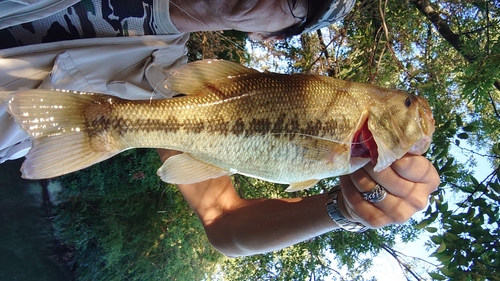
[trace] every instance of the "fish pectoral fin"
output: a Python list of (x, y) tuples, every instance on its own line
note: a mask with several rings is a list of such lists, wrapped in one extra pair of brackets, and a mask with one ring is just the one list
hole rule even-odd
[(320, 138), (308, 136), (299, 141), (301, 146), (307, 149), (307, 150), (304, 156), (306, 158), (321, 161), (333, 162), (339, 155), (346, 154), (347, 157), (350, 151), (349, 148), (350, 145), (348, 143), (338, 142), (322, 139)]
[(189, 63), (172, 71), (170, 75), (164, 82), (165, 87), (176, 92), (188, 95), (194, 95), (199, 94), (201, 89), (206, 85), (215, 83), (217, 80), (252, 74), (259, 74), (258, 70), (251, 69), (234, 62), (222, 60), (202, 60), (190, 63)]
[(293, 192), (302, 190), (310, 188), (317, 184), (320, 181), (316, 179), (312, 179), (314, 180), (303, 181), (305, 182), (291, 183), (289, 186), (285, 191), (288, 192)]
[(208, 164), (199, 161), (189, 155), (189, 154), (184, 153), (182, 154), (174, 155), (166, 160), (162, 166), (158, 169), (157, 173), (164, 182), (175, 184), (190, 184), (203, 181), (209, 179), (231, 174), (230, 172)]

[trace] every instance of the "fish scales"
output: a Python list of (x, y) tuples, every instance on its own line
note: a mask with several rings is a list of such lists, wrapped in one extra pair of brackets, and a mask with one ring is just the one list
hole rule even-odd
[[(293, 136), (297, 133), (307, 135), (314, 135), (328, 137), (342, 135), (341, 129), (350, 126), (359, 121), (352, 118), (345, 118), (342, 122), (343, 126), (338, 125), (338, 114), (336, 110), (343, 111), (347, 108), (331, 95), (324, 95), (321, 103), (311, 104), (301, 88), (289, 87), (288, 79), (281, 79), (282, 81), (274, 81), (279, 79), (273, 79), (273, 85), (278, 85), (274, 88), (268, 89), (265, 83), (262, 88), (252, 87), (256, 91), (271, 93), (267, 95), (250, 94), (236, 100), (220, 103), (218, 99), (187, 103), (183, 100), (161, 100), (136, 102), (115, 99), (108, 101), (113, 107), (112, 113), (106, 113), (105, 118), (100, 116), (91, 120), (87, 120), (89, 127), (96, 131), (114, 131), (119, 135), (136, 132), (141, 133), (152, 131), (176, 132), (182, 129), (183, 132), (236, 134), (243, 133), (247, 135), (271, 133), (276, 134), (289, 134)], [(345, 104), (351, 104), (355, 102), (350, 95)], [(130, 145), (136, 145), (133, 141), (142, 138), (132, 138)], [(243, 86), (249, 78), (240, 82)], [(288, 95), (294, 95), (295, 99), (289, 99)], [(306, 102), (312, 106), (305, 106)], [(319, 84), (314, 81), (310, 84)], [(255, 108), (260, 109), (255, 113)], [(104, 105), (106, 112), (108, 107)], [(226, 105), (232, 103), (230, 107)]]
[[(383, 168), (418, 144), (417, 152), (427, 149), (434, 127), (432, 115), (425, 100), (398, 91), (380, 88), (376, 86), (338, 80), (327, 77), (306, 75), (283, 75), (258, 72), (233, 63), (222, 61), (204, 61), (189, 64), (174, 72), (164, 86), (187, 96), (171, 99), (139, 101), (131, 101), (105, 95), (76, 95), (38, 90), (17, 93), (11, 100), (9, 110), (21, 125), (34, 139), (34, 146), (23, 167), (25, 177), (31, 178), (50, 177), (86, 167), (110, 157), (124, 150), (137, 147), (166, 148), (186, 152), (181, 156), (170, 157), (158, 172), (164, 180), (176, 183), (186, 183), (232, 173), (238, 173), (278, 183), (290, 183), (292, 190), (309, 187), (320, 179), (348, 173), (358, 168), (362, 164), (352, 165), (351, 154), (355, 146), (360, 157), (369, 157), (360, 163), (366, 163), (372, 158)], [(67, 104), (57, 112), (37, 112), (31, 104), (40, 103), (45, 107), (57, 101)], [(75, 149), (63, 148), (71, 157), (57, 156), (55, 146), (69, 139)], [(65, 121), (54, 125), (46, 124), (43, 129), (34, 123), (41, 116)], [(67, 168), (58, 170), (51, 164), (54, 160), (66, 164)]]
[[(359, 124), (359, 119), (341, 115), (349, 106), (356, 107), (360, 106), (352, 93), (339, 90), (338, 94), (332, 95), (331, 91), (332, 87), (327, 80), (307, 76), (307, 82), (298, 83), (291, 76), (276, 76), (270, 78), (246, 77), (236, 78), (229, 84), (223, 84), (218, 87), (206, 87), (212, 92), (203, 96), (177, 99), (134, 102), (116, 99), (108, 101), (114, 108), (106, 116), (107, 124), (103, 131), (109, 134), (104, 140), (114, 139), (126, 147), (161, 147), (185, 151), (199, 159), (227, 170), (233, 170), (246, 174), (259, 174), (261, 178), (283, 183), (293, 175), (293, 181), (304, 181), (312, 176), (301, 167), (305, 165), (315, 170), (315, 174), (321, 173), (323, 177), (345, 173), (349, 171), (347, 167), (342, 170), (304, 157), (305, 151), (300, 141), (306, 141), (308, 136), (316, 136), (346, 144), (344, 156), (346, 162), (349, 156), (348, 148), (353, 132), (349, 129)], [(233, 93), (241, 93), (237, 98), (220, 99), (219, 96), (233, 96)], [(262, 166), (263, 161), (276, 169), (270, 169)], [(225, 155), (224, 159), (220, 160), (220, 155)], [(238, 147), (229, 147), (236, 143)], [(291, 142), (297, 139), (298, 144)], [(331, 170), (337, 170), (332, 175)], [(294, 167), (289, 167), (290, 162)]]

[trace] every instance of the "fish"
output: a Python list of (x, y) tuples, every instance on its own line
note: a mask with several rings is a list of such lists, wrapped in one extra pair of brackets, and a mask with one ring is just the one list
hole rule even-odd
[(167, 159), (157, 172), (163, 181), (175, 184), (189, 184), (225, 175), (240, 174), (275, 183), (288, 184), (287, 192), (310, 188), (323, 179), (351, 173), (371, 161), (375, 171), (381, 171), (406, 154), (422, 154), (429, 148), (435, 127), (430, 105), (424, 98), (398, 90), (384, 88), (374, 85), (340, 80), (321, 75), (263, 73), (233, 62), (221, 60), (200, 60), (173, 70), (164, 82), (164, 86), (181, 95), (175, 98), (154, 100), (128, 100), (104, 94), (61, 90), (57, 91), (40, 89), (18, 91), (12, 95), (8, 103), (8, 110), (15, 120), (32, 138), (33, 146), (28, 153), (21, 169), (23, 177), (29, 179), (52, 178), (86, 168), (131, 148), (160, 148), (178, 150), (184, 152)]

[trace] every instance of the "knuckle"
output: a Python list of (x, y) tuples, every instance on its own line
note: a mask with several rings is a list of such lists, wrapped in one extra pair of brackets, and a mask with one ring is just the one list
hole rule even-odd
[(376, 228), (380, 228), (385, 226), (389, 224), (386, 220), (382, 219), (378, 219), (376, 220), (371, 223), (370, 224), (371, 227)]
[(393, 223), (398, 224), (403, 224), (407, 221), (409, 220), (412, 215), (413, 214), (404, 213), (400, 213), (392, 217), (393, 220)]
[(369, 227), (376, 228), (380, 228), (387, 225), (388, 224), (387, 217), (378, 215), (375, 215), (372, 213), (365, 215), (363, 219)]
[(426, 208), (428, 204), (428, 197), (421, 197), (419, 198), (415, 198), (417, 199), (413, 200), (412, 205), (415, 207), (416, 211), (420, 211)]

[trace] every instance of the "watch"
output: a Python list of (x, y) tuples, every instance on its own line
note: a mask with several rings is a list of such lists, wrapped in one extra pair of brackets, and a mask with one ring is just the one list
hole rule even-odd
[(353, 222), (347, 219), (342, 213), (338, 205), (338, 201), (337, 197), (340, 190), (340, 186), (336, 186), (328, 192), (329, 198), (325, 204), (326, 210), (331, 219), (340, 227), (351, 232), (359, 232), (357, 233), (364, 232), (370, 228), (358, 222)]

